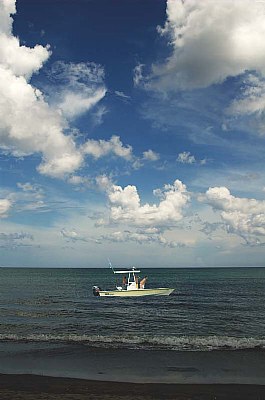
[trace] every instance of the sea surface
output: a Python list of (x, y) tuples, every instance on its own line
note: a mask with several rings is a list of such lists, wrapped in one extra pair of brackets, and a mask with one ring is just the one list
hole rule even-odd
[(0, 344), (26, 344), (27, 348), (42, 344), (48, 347), (56, 345), (71, 346), (78, 344), (94, 349), (134, 349), (153, 351), (197, 351), (230, 350), (239, 351), (249, 349), (265, 349), (265, 268), (230, 268), (146, 269), (141, 271), (141, 276), (148, 275), (148, 287), (175, 287), (175, 292), (170, 296), (135, 298), (105, 298), (92, 296), (92, 285), (98, 285), (104, 289), (114, 289), (116, 278), (110, 269), (54, 269), (0, 268)]

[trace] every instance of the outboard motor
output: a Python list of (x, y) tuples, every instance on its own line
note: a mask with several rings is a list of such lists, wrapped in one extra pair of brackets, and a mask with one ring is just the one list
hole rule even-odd
[(99, 286), (93, 286), (93, 295), (95, 296), (99, 296), (99, 291), (100, 293), (101, 289)]

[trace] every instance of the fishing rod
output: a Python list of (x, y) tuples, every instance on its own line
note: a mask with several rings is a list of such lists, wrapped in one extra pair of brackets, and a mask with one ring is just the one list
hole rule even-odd
[(115, 271), (114, 270), (111, 262), (110, 259), (108, 259), (109, 266), (112, 270), (112, 271), (115, 275)]

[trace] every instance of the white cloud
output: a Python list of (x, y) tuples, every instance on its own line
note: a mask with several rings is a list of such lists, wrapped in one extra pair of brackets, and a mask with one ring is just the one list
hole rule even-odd
[(177, 160), (176, 161), (181, 163), (184, 164), (195, 164), (205, 165), (207, 161), (205, 160), (207, 159), (197, 160), (196, 160), (195, 156), (191, 155), (191, 153), (189, 152), (185, 152), (185, 151), (183, 152), (178, 154)]
[(28, 182), (24, 183), (18, 182), (17, 186), (20, 190), (9, 195), (12, 200), (16, 205), (15, 210), (16, 212), (35, 211), (39, 213), (44, 212), (50, 211), (50, 209), (44, 200), (45, 196), (45, 193), (41, 185), (35, 184)]
[(80, 233), (78, 233), (76, 229), (69, 229), (63, 228), (60, 232), (64, 239), (66, 239), (66, 240), (74, 243), (79, 242), (92, 242), (98, 244), (100, 243), (100, 241), (96, 239), (88, 237), (87, 235)]
[(83, 236), (77, 233), (78, 232), (74, 229), (71, 229), (71, 230), (63, 228), (60, 232), (63, 237), (74, 242), (77, 241), (87, 241), (87, 239)]
[(3, 0), (0, 4), (0, 32), (5, 34), (8, 35), (11, 33), (12, 29), (12, 25), (13, 21), (11, 17), (11, 14), (15, 14), (16, 12), (15, 1), (13, 0)]
[(12, 205), (11, 201), (7, 199), (0, 199), (0, 218), (3, 218), (7, 216), (8, 212)]
[(102, 139), (98, 140), (89, 139), (83, 146), (82, 150), (85, 154), (90, 155), (97, 159), (112, 153), (113, 154), (126, 160), (132, 160), (132, 147), (128, 145), (124, 146), (120, 139), (120, 137), (113, 135), (109, 141), (103, 140)]
[(170, 226), (175, 224), (183, 218), (183, 210), (189, 201), (190, 197), (186, 190), (186, 186), (181, 181), (177, 180), (171, 185), (165, 185), (163, 189), (154, 191), (154, 195), (159, 195), (161, 199), (158, 205), (155, 204), (151, 205), (147, 203), (141, 206), (140, 202), (140, 198), (136, 187), (131, 185), (126, 186), (123, 190), (122, 186), (112, 185), (108, 193), (110, 205), (110, 221), (116, 223), (126, 223), (137, 226), (146, 227), (157, 227)]
[(114, 185), (107, 176), (98, 177), (98, 185), (107, 193), (109, 201), (109, 217), (98, 219), (95, 224), (96, 227), (111, 227), (114, 225), (126, 225), (134, 229), (118, 230), (108, 234), (101, 235), (100, 239), (115, 242), (134, 242), (140, 244), (158, 244), (163, 246), (172, 248), (189, 246), (192, 241), (168, 239), (165, 233), (166, 229), (169, 233), (172, 227), (176, 227), (181, 219), (184, 217), (184, 210), (190, 200), (190, 197), (186, 190), (186, 186), (177, 180), (171, 185), (166, 185), (161, 189), (154, 190), (153, 194), (161, 199), (158, 204), (148, 204), (141, 205), (140, 197), (135, 186), (129, 185), (124, 188), (120, 186)]
[(195, 158), (190, 152), (185, 152), (185, 151), (183, 152), (178, 154), (177, 161), (184, 164), (192, 164), (196, 163), (196, 159)]
[(1, 96), (0, 107), (0, 146), (16, 156), (27, 155), (37, 152), (43, 153), (43, 162), (39, 168), (41, 172), (45, 172), (53, 176), (60, 176), (70, 168), (77, 168), (81, 165), (82, 159), (77, 151), (73, 140), (63, 134), (63, 122), (58, 112), (51, 110), (41, 97), (39, 92), (26, 82), (24, 77), (17, 77), (13, 75), (11, 71), (0, 65), (0, 92)]
[(11, 250), (18, 248), (18, 247), (31, 246), (31, 243), (34, 239), (33, 235), (29, 233), (24, 232), (20, 232), (8, 233), (0, 232), (0, 248), (5, 249), (13, 249)]
[(17, 186), (25, 192), (34, 192), (36, 190), (36, 186), (31, 184), (30, 182), (26, 182), (25, 184), (19, 182), (18, 181)]
[(97, 109), (93, 109), (92, 113), (91, 114), (93, 122), (95, 126), (102, 124), (104, 116), (108, 113), (108, 109), (104, 106), (100, 105), (95, 108)]
[(7, 241), (13, 241), (17, 240), (28, 239), (32, 240), (34, 239), (32, 234), (27, 233), (23, 232), (7, 233), (0, 232), (0, 240)]
[(112, 183), (111, 177), (109, 177), (106, 175), (101, 175), (96, 177), (96, 183), (99, 189), (105, 192), (109, 192), (110, 191), (112, 186), (113, 186), (113, 181)]
[[(50, 80), (56, 83), (56, 88), (51, 96), (50, 105), (44, 98), (40, 90), (33, 87), (28, 81), (33, 73), (37, 72), (50, 55), (48, 48), (38, 45), (31, 49), (25, 46), (20, 46), (19, 40), (12, 35), (12, 20), (10, 13), (15, 13), (15, 1), (6, 0), (0, 4), (0, 22), (4, 23), (0, 31), (0, 149), (16, 157), (23, 156), (28, 156), (36, 153), (41, 155), (42, 160), (37, 170), (42, 174), (57, 178), (68, 178), (69, 182), (77, 183), (75, 172), (83, 166), (86, 156), (90, 155), (96, 159), (111, 154), (133, 162), (132, 147), (128, 145), (125, 147), (118, 136), (112, 136), (110, 140), (96, 140), (90, 139), (81, 146), (77, 145), (73, 136), (64, 134), (69, 127), (67, 119), (72, 119), (85, 112), (89, 111), (105, 96), (106, 90), (104, 82), (104, 68), (94, 63), (72, 63), (56, 62), (52, 67), (49, 74)], [(94, 113), (95, 122), (99, 123), (107, 111), (105, 107), (98, 107)], [(121, 92), (117, 92), (119, 96), (126, 96)]]
[(130, 99), (131, 97), (125, 94), (124, 92), (120, 91), (115, 91), (114, 93), (119, 97), (126, 100)]
[(23, 76), (29, 80), (33, 73), (38, 71), (42, 67), (44, 62), (48, 59), (50, 54), (48, 45), (46, 48), (40, 45), (37, 45), (33, 48), (29, 48), (25, 46), (20, 46), (18, 38), (8, 36), (0, 32), (0, 63), (5, 66), (16, 76)]
[(73, 119), (93, 108), (105, 95), (107, 90), (104, 84), (104, 70), (101, 66), (94, 63), (66, 63), (62, 61), (57, 61), (52, 67), (49, 76), (52, 81), (56, 82), (56, 94), (53, 98), (55, 105), (62, 111), (64, 116), (68, 119)]
[(83, 114), (89, 110), (94, 106), (105, 96), (106, 90), (102, 88), (89, 95), (89, 94), (77, 92), (77, 93), (67, 91), (64, 95), (62, 101), (58, 106), (62, 111), (67, 118), (72, 119), (79, 115)]
[(25, 46), (20, 46), (19, 39), (12, 35), (12, 23), (13, 21), (11, 15), (16, 13), (15, 0), (2, 0), (0, 4), (0, 65), (4, 66), (17, 76), (22, 76), (26, 78), (30, 78), (32, 74), (40, 69), (45, 61), (49, 58), (50, 53), (49, 50), (49, 46), (44, 47), (40, 45), (36, 45), (33, 49)]
[(55, 81), (63, 86), (63, 87), (68, 86), (74, 88), (79, 88), (81, 89), (87, 86), (87, 89), (92, 90), (96, 88), (100, 85), (104, 86), (104, 77), (105, 75), (103, 67), (97, 64), (92, 62), (71, 63), (66, 63), (62, 61), (56, 61), (52, 66), (49, 75), (52, 81)]
[(91, 182), (90, 182), (89, 178), (81, 176), (75, 175), (71, 175), (67, 180), (67, 182), (73, 185), (79, 185), (90, 186)]
[(244, 86), (240, 97), (232, 101), (232, 102), (228, 110), (228, 112), (235, 115), (254, 114), (261, 114), (265, 109), (265, 80), (258, 76), (253, 74), (249, 74), (243, 82)]
[(207, 222), (202, 222), (202, 228), (199, 230), (202, 232), (211, 240), (213, 236), (214, 232), (218, 231), (220, 229), (224, 229), (224, 224), (221, 222), (211, 222), (205, 221)]
[(167, 247), (173, 248), (180, 247), (186, 247), (185, 243), (178, 242), (167, 240), (164, 235), (162, 235), (157, 229), (153, 230), (148, 229), (144, 230), (136, 230), (135, 232), (127, 231), (115, 231), (110, 234), (104, 235), (100, 239), (105, 240), (112, 242), (134, 242), (141, 245), (144, 244), (158, 244)]
[(226, 225), (228, 231), (236, 234), (244, 238), (247, 243), (254, 244), (260, 243), (259, 237), (265, 236), (265, 201), (253, 199), (234, 197), (226, 187), (212, 187), (214, 188), (209, 188), (205, 195), (200, 197), (199, 199), (207, 203), (213, 207), (213, 209), (221, 211), (221, 217)]
[[(43, 98), (41, 92), (29, 84), (25, 79), (30, 77), (32, 73), (37, 71), (47, 59), (49, 55), (48, 50), (39, 45), (32, 49), (19, 45), (18, 39), (13, 37), (10, 30), (0, 34), (0, 143), (0, 147), (5, 150), (16, 156), (25, 155), (29, 155), (35, 153), (41, 153), (43, 156), (42, 164), (37, 169), (42, 173), (55, 177), (62, 177), (67, 173), (79, 168), (82, 163), (82, 158), (71, 138), (64, 135), (63, 130), (65, 124), (59, 112), (50, 108)], [(9, 11), (12, 7), (9, 1), (7, 9), (0, 8), (2, 13)], [(6, 18), (10, 17), (7, 13)]]
[(31, 198), (38, 199), (42, 199), (44, 195), (43, 190), (40, 186), (40, 185), (35, 184), (31, 184), (30, 182), (23, 183), (19, 182), (17, 183), (17, 187), (23, 191), (24, 193), (28, 193)]
[(200, 88), (222, 82), (228, 77), (236, 76), (250, 70), (254, 70), (265, 74), (265, 43), (264, 39), (265, 31), (264, 17), (265, 3), (251, 0), (228, 0), (224, 1), (206, 0), (167, 0), (167, 19), (164, 28), (159, 28), (160, 34), (169, 37), (172, 53), (164, 64), (153, 65), (152, 73), (146, 83), (149, 88), (165, 91)]
[[(238, 118), (246, 116), (251, 118), (243, 118), (243, 127), (246, 128), (246, 127), (250, 129), (250, 131), (261, 136), (265, 136), (265, 125), (264, 121), (265, 105), (265, 77), (257, 74), (249, 73), (245, 78), (242, 83), (242, 89), (239, 95), (231, 102), (230, 106), (226, 109), (227, 115), (230, 119), (228, 121), (231, 125), (237, 127), (239, 122)], [(234, 116), (234, 120), (230, 118)]]
[(148, 150), (143, 152), (143, 159), (146, 160), (151, 161), (155, 161), (159, 160), (160, 157), (159, 154), (150, 149)]
[(138, 64), (134, 69), (133, 73), (134, 71), (133, 81), (135, 86), (139, 86), (142, 82), (144, 79), (142, 71), (144, 66), (144, 64)]
[(28, 211), (33, 212), (31, 211), (42, 212), (46, 212), (51, 210), (47, 207), (47, 206), (44, 201), (40, 200), (36, 201), (32, 201), (21, 205), (17, 207), (17, 211), (24, 212), (24, 211)]
[(142, 168), (144, 164), (141, 159), (137, 158), (136, 157), (132, 165), (133, 169), (137, 170), (141, 168), (141, 166)]
[(103, 68), (93, 63), (85, 63), (73, 64), (57, 63), (54, 67), (55, 73), (54, 78), (62, 90), (60, 100), (61, 110), (58, 104), (51, 106), (45, 101), (41, 91), (33, 87), (28, 81), (33, 73), (37, 72), (50, 55), (48, 47), (37, 45), (32, 49), (25, 46), (20, 46), (19, 39), (12, 36), (12, 19), (9, 13), (15, 13), (15, 0), (5, 0), (0, 3), (0, 21), (2, 25), (0, 29), (0, 148), (16, 157), (31, 155), (38, 152), (42, 157), (42, 162), (36, 169), (42, 174), (58, 178), (64, 178), (68, 175), (72, 174), (83, 165), (85, 155), (71, 136), (65, 134), (65, 129), (69, 127), (66, 120), (62, 114), (62, 110), (70, 119), (90, 109), (105, 95), (106, 90), (103, 82), (104, 74)]

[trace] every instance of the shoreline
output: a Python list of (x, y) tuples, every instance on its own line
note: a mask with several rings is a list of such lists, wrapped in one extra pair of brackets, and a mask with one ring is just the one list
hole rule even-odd
[(265, 351), (255, 350), (194, 352), (164, 351), (143, 351), (123, 349), (108, 349), (92, 348), (82, 345), (56, 345), (36, 343), (34, 347), (32, 343), (0, 342), (0, 374), (18, 374), (82, 379), (93, 381), (131, 382), (137, 385), (141, 383), (160, 384), (222, 384), (234, 384), (265, 385)]
[(114, 382), (73, 378), (67, 378), (25, 374), (0, 374), (0, 396), (1, 400), (13, 400), (17, 399), (24, 400), (58, 400), (63, 399), (90, 400), (118, 400), (122, 399), (131, 400), (151, 400), (156, 399), (167, 400), (211, 400), (215, 399), (220, 400), (255, 400), (265, 398), (265, 385), (233, 384), (183, 384), (161, 383), (141, 383), (137, 384), (128, 382)]

